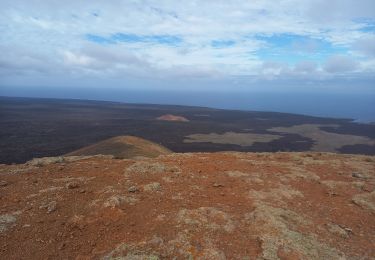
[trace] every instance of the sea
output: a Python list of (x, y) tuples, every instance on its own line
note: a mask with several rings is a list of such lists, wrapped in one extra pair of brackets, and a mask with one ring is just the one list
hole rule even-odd
[(191, 91), (151, 90), (139, 90), (109, 89), (95, 89), (77, 88), (74, 90), (67, 91), (61, 88), (25, 88), (24, 91), (8, 91), (0, 91), (0, 96), (38, 97), (53, 98), (64, 98), (83, 99), (124, 102), (129, 103), (160, 104), (197, 106), (225, 109), (229, 109), (253, 111), (259, 111), (282, 112), (332, 118), (348, 118), (360, 123), (375, 123), (375, 92), (370, 94), (354, 93), (321, 93), (311, 92), (307, 93), (299, 92), (266, 92), (256, 91), (238, 92), (222, 91), (218, 92), (212, 91)]

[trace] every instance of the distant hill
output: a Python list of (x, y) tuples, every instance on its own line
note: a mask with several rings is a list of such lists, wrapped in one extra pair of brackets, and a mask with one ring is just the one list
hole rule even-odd
[(170, 114), (165, 114), (167, 115), (163, 115), (157, 118), (157, 120), (172, 121), (188, 122), (189, 120), (186, 118), (182, 116), (178, 116)]
[(168, 149), (155, 143), (138, 137), (132, 136), (117, 136), (94, 144), (89, 146), (84, 147), (75, 151), (65, 154), (68, 156), (79, 156), (100, 155), (98, 154), (107, 155), (112, 155), (117, 158), (125, 158), (148, 157), (153, 158), (158, 156), (168, 154), (172, 152)]

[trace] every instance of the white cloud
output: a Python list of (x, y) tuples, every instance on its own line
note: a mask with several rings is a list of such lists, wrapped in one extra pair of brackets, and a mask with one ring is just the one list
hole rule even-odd
[(298, 73), (309, 74), (307, 73), (312, 73), (316, 72), (317, 68), (317, 66), (316, 62), (310, 61), (302, 61), (298, 63), (297, 63), (294, 68), (294, 71)]
[(354, 45), (354, 47), (364, 55), (366, 56), (375, 57), (375, 35), (370, 35), (372, 36), (365, 37), (358, 40)]
[[(178, 77), (185, 78), (193, 77), (224, 78), (243, 77), (269, 79), (310, 77), (319, 80), (325, 79), (327, 73), (332, 77), (350, 74), (355, 71), (358, 78), (361, 74), (373, 71), (375, 51), (374, 32), (360, 29), (375, 20), (375, 2), (371, 0), (335, 0), (331, 1), (317, 0), (281, 0), (276, 5), (274, 1), (242, 1), (238, 0), (194, 1), (182, 2), (167, 0), (123, 1), (91, 1), (89, 5), (83, 0), (50, 1), (27, 0), (2, 0), (0, 4), (0, 49), (6, 52), (0, 59), (0, 69), (2, 74), (14, 75), (24, 72), (51, 74), (59, 82), (58, 72), (62, 77), (90, 72), (103, 78), (135, 76), (140, 79), (154, 77), (165, 79)], [(117, 33), (144, 35), (170, 35), (178, 37), (183, 40), (176, 45), (153, 42), (119, 42), (115, 44), (101, 44), (89, 43), (85, 35), (90, 34), (108, 38)], [(272, 57), (267, 56), (270, 47), (266, 40), (260, 40), (257, 35), (271, 36), (284, 34), (299, 35), (307, 40), (294, 41), (285, 47), (282, 42), (276, 42), (280, 51), (288, 47), (296, 57), (281, 57), (282, 53), (277, 53)], [(234, 41), (232, 45), (221, 48), (216, 48), (210, 44), (215, 40)]]
[(88, 66), (92, 65), (95, 61), (94, 59), (88, 56), (81, 54), (76, 54), (70, 51), (64, 51), (63, 54), (65, 63), (69, 65)]

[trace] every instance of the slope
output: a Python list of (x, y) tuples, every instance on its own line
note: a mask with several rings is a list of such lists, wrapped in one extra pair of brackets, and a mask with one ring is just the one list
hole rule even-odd
[(111, 155), (117, 158), (133, 158), (141, 156), (142, 157), (149, 157), (151, 158), (171, 153), (170, 150), (160, 145), (144, 139), (138, 137), (132, 136), (117, 136), (77, 150), (66, 154), (66, 156), (77, 156), (100, 155), (98, 154), (107, 155)]

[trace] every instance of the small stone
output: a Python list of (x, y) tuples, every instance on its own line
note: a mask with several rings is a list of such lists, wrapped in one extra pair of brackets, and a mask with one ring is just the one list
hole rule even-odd
[(87, 191), (84, 189), (80, 189), (79, 192), (81, 193), (85, 193)]
[(349, 237), (348, 230), (347, 230), (341, 226), (333, 223), (329, 223), (331, 224), (327, 224), (328, 231), (334, 234), (344, 238), (348, 238)]
[(65, 245), (65, 243), (63, 243), (57, 248), (60, 250), (64, 249)]
[(1, 181), (0, 182), (0, 187), (4, 187), (8, 185), (8, 182), (7, 182), (3, 180)]
[(67, 183), (66, 187), (69, 189), (74, 189), (79, 187), (79, 183), (77, 182), (71, 182)]
[(215, 183), (214, 182), (213, 187), (224, 187), (224, 185), (219, 183)]
[(3, 214), (5, 215), (0, 215), (0, 234), (4, 232), (9, 228), (14, 225), (14, 224), (16, 221), (16, 217), (14, 215), (10, 214)]
[(360, 173), (356, 172), (353, 172), (352, 175), (352, 177), (356, 178), (365, 179), (366, 179), (366, 177)]
[(54, 201), (50, 203), (49, 204), (47, 208), (47, 212), (48, 214), (53, 212), (56, 211), (57, 207), (57, 203)]
[(53, 201), (47, 204), (44, 204), (39, 207), (39, 209), (47, 209), (47, 213), (49, 214), (55, 211), (56, 211), (57, 207), (57, 202), (55, 201)]
[(333, 196), (338, 196), (339, 194), (335, 191), (331, 190), (328, 190), (326, 193), (330, 196), (335, 197)]
[(128, 192), (134, 193), (135, 192), (139, 191), (139, 190), (136, 186), (132, 186), (128, 188)]
[(354, 233), (352, 229), (344, 226), (339, 226), (341, 227), (348, 233), (354, 234), (352, 233)]
[(156, 182), (154, 182), (143, 186), (143, 188), (145, 191), (149, 191), (153, 192), (162, 190), (161, 189), (161, 187), (160, 183)]
[(375, 186), (368, 183), (364, 184), (361, 188), (363, 191), (367, 192), (371, 192), (375, 190)]

